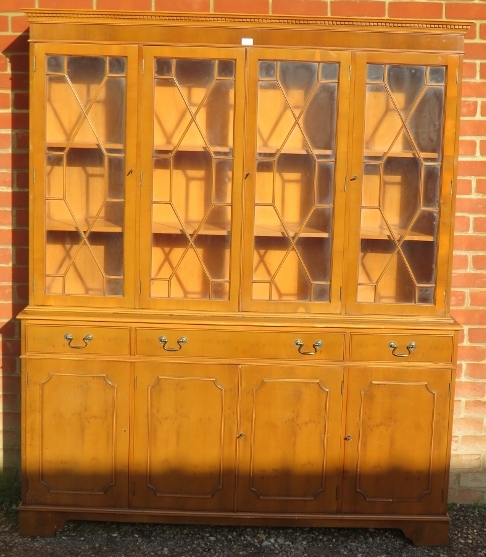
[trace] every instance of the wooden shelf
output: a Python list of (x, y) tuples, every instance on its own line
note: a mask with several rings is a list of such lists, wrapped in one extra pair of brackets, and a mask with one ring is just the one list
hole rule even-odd
[[(65, 142), (46, 142), (46, 149), (54, 149), (58, 151), (64, 151), (69, 148), (70, 149), (100, 149), (100, 145), (98, 143), (76, 142), (71, 143)], [(120, 143), (105, 143), (102, 147), (106, 150), (113, 150), (124, 151), (124, 145)]]
[[(333, 155), (333, 151), (329, 150), (317, 149), (311, 149), (304, 148), (300, 149), (285, 149), (281, 150), (278, 154), (281, 155), (283, 154), (288, 155), (304, 155), (313, 154), (318, 157), (320, 156), (324, 157), (329, 157)], [(257, 150), (257, 157), (262, 157), (267, 158), (271, 156), (277, 156), (278, 149), (274, 147), (259, 146)]]
[[(389, 240), (392, 238), (390, 232), (387, 228), (382, 228), (378, 229), (361, 229), (361, 240)], [(412, 241), (432, 242), (436, 239), (430, 235), (422, 234), (415, 232), (408, 232), (407, 235), (405, 229), (398, 228), (394, 230), (395, 236), (400, 238), (406, 234), (405, 240)]]
[[(279, 237), (286, 238), (287, 235), (280, 226), (264, 225), (257, 225), (254, 229), (254, 237)], [(312, 227), (305, 227), (299, 235), (299, 238), (307, 237), (310, 238), (328, 238), (330, 237), (329, 233), (320, 230)], [(299, 225), (287, 225), (287, 230), (288, 228), (291, 237), (293, 237), (299, 232)]]
[[(410, 151), (390, 152), (386, 153), (385, 151), (369, 150), (364, 150), (364, 156), (371, 158), (382, 158), (386, 155), (387, 158), (408, 158), (417, 157), (417, 153), (414, 151)], [(435, 153), (427, 152), (420, 152), (419, 155), (424, 159), (436, 159), (439, 163), (439, 154)]]
[[(191, 222), (189, 223), (184, 223), (186, 232), (183, 230), (180, 224), (167, 224), (153, 223), (152, 228), (152, 234), (160, 234), (179, 235), (186, 236), (186, 233), (190, 235), (194, 234), (200, 224)], [(204, 224), (198, 233), (198, 235), (223, 236), (230, 234), (230, 223), (218, 223), (216, 224)]]
[[(66, 221), (52, 219), (48, 218), (46, 221), (46, 231), (79, 231), (79, 228), (74, 223)], [(117, 233), (123, 232), (123, 228), (111, 222), (104, 219), (97, 219), (96, 222), (90, 232)], [(83, 233), (87, 232), (92, 220), (83, 219), (83, 220), (78, 221), (78, 225)]]

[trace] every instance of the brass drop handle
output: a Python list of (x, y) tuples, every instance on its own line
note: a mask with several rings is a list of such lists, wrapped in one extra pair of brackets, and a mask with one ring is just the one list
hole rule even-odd
[(173, 348), (171, 347), (167, 348), (166, 345), (168, 341), (167, 337), (163, 336), (160, 336), (158, 340), (160, 344), (162, 344), (163, 349), (166, 351), (172, 352), (181, 350), (183, 345), (185, 345), (188, 341), (187, 337), (183, 336), (177, 340), (178, 348)]
[(345, 436), (344, 439), (346, 441), (352, 441), (352, 436), (349, 434)]
[(94, 339), (93, 335), (89, 333), (84, 336), (83, 339), (84, 345), (73, 345), (71, 344), (73, 340), (73, 335), (67, 332), (64, 336), (64, 341), (65, 339), (68, 343), (69, 347), (73, 349), (84, 349), (88, 344), (90, 342)]
[(402, 358), (410, 356), (412, 352), (416, 347), (416, 342), (413, 341), (409, 343), (406, 347), (406, 348), (408, 352), (407, 354), (403, 353), (395, 353), (396, 349), (397, 351), (398, 345), (393, 341), (391, 341), (388, 345), (388, 349), (392, 350), (392, 354), (393, 356)]
[(304, 343), (301, 339), (296, 339), (294, 342), (294, 346), (298, 347), (298, 352), (303, 355), (315, 355), (317, 352), (318, 348), (322, 347), (324, 345), (323, 344), (322, 340), (317, 340), (313, 345), (314, 351), (312, 352), (306, 351), (302, 351), (303, 345), (304, 347)]

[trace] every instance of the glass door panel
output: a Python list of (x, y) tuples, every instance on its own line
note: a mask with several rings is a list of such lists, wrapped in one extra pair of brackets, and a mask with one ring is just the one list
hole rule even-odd
[(239, 219), (237, 210), (232, 208), (234, 194), (233, 185), (240, 163), (235, 157), (235, 145), (239, 140), (236, 136), (235, 121), (242, 122), (242, 105), (236, 96), (237, 85), (242, 81), (243, 64), (240, 51), (216, 49), (195, 55), (195, 49), (146, 49), (145, 65), (154, 69), (144, 83), (146, 98), (153, 98), (153, 104), (145, 106), (145, 118), (151, 120), (153, 133), (150, 146), (142, 151), (151, 153), (150, 163), (147, 155), (144, 160), (145, 169), (153, 176), (151, 191), (144, 196), (145, 207), (150, 207), (151, 220), (149, 229), (142, 221), (142, 238), (150, 240), (149, 254), (144, 257), (142, 267), (149, 270), (149, 283), (142, 285), (143, 304), (167, 307), (198, 303), (208, 307), (215, 303), (236, 303), (236, 289), (232, 293), (231, 282), (237, 273), (231, 257), (233, 243), (240, 240), (232, 232)]
[[(127, 219), (133, 220), (124, 213), (127, 196), (125, 178), (129, 145), (126, 120), (129, 58), (127, 49), (86, 49), (54, 47), (55, 52), (50, 48), (38, 46), (38, 57), (45, 76), (44, 89), (40, 93), (45, 102), (43, 141), (45, 148), (40, 166), (44, 169), (43, 192), (44, 266), (40, 296), (62, 296), (66, 303), (77, 305), (91, 304), (93, 297), (103, 298), (102, 305), (123, 305), (122, 298), (133, 297), (133, 293), (126, 283), (126, 249), (125, 232)], [(134, 155), (132, 147), (130, 157), (133, 163)]]
[[(443, 293), (445, 283), (439, 277), (439, 221), (441, 216), (440, 195), (447, 175), (451, 179), (452, 165), (444, 154), (451, 149), (444, 136), (447, 123), (456, 115), (446, 103), (446, 93), (451, 84), (447, 57), (438, 65), (416, 64), (409, 58), (385, 63), (368, 54), (368, 62), (358, 66), (357, 91), (364, 93), (363, 113), (357, 126), (363, 128), (363, 143), (359, 154), (356, 146), (356, 165), (361, 158), (361, 190), (359, 202), (359, 238), (357, 283), (354, 288), (357, 304), (372, 304), (375, 308), (382, 304), (408, 306), (411, 313), (422, 312), (417, 306), (430, 306), (425, 311), (435, 311), (433, 305), (444, 306), (437, 294), (438, 283)], [(358, 203), (357, 193), (353, 196)]]
[(333, 253), (342, 240), (333, 236), (341, 227), (343, 220), (336, 203), (344, 166), (339, 154), (338, 137), (341, 125), (344, 134), (343, 117), (338, 125), (339, 106), (347, 96), (347, 85), (341, 86), (342, 72), (347, 71), (346, 54), (321, 53), (318, 60), (314, 54), (287, 52), (278, 54), (272, 59), (265, 59), (256, 52), (251, 50), (249, 110), (249, 122), (256, 122), (248, 134), (252, 145), (248, 147), (249, 160), (256, 160), (254, 172), (246, 185), (249, 191), (245, 220), (245, 246), (253, 252), (247, 254), (245, 265), (246, 281), (252, 287), (246, 291), (245, 306), (252, 309), (291, 310), (292, 305), (311, 311), (332, 311), (331, 302), (338, 302), (331, 286), (333, 277), (339, 285), (338, 266), (332, 267)]

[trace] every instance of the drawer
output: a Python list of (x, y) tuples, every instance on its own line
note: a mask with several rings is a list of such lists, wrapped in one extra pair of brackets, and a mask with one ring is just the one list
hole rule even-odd
[(410, 362), (423, 362), (452, 363), (454, 348), (454, 335), (435, 335), (407, 333), (396, 334), (392, 333), (382, 334), (367, 334), (351, 333), (351, 359), (357, 361)]
[(26, 353), (33, 353), (86, 355), (90, 354), (109, 355), (130, 355), (130, 336), (128, 328), (106, 327), (95, 325), (79, 325), (73, 326), (69, 324), (54, 325), (26, 324)]
[[(139, 328), (136, 332), (136, 355), (149, 356), (204, 357), (237, 359), (241, 358), (264, 359), (295, 359), (308, 361), (317, 360), (323, 360), (342, 361), (344, 357), (344, 333), (323, 332), (303, 333), (284, 331), (274, 331), (248, 330), (242, 331), (228, 330), (190, 329), (186, 330), (158, 328), (157, 329)], [(322, 345), (313, 345), (319, 340)], [(297, 346), (296, 340), (301, 341)]]

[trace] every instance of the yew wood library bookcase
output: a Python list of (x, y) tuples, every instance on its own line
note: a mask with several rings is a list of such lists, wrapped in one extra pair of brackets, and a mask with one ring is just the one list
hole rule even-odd
[(449, 304), (462, 54), (467, 22), (449, 22), (136, 12), (28, 10), (31, 47), (30, 304), (22, 313), (22, 495), (20, 533), (50, 535), (71, 519), (227, 524), (385, 527), (402, 529), (416, 544), (446, 544), (448, 539), (447, 497), (454, 384), (459, 327), (449, 315)]

